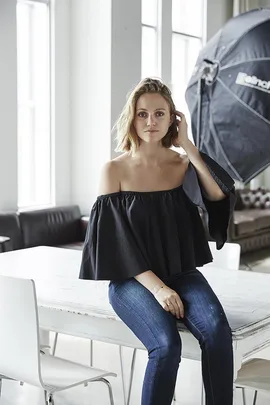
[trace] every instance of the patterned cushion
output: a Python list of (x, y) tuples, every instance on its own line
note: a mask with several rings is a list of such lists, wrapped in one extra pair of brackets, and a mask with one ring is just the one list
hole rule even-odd
[(239, 192), (239, 197), (240, 197), (245, 209), (251, 209), (255, 208), (260, 209), (270, 209), (270, 191), (260, 187), (260, 188), (253, 190), (238, 190)]

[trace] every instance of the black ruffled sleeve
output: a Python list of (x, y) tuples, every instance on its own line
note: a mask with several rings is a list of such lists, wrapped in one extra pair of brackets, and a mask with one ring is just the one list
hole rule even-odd
[(223, 192), (227, 196), (223, 199), (218, 201), (211, 201), (207, 199), (203, 188), (199, 181), (196, 171), (193, 165), (191, 163), (189, 166), (184, 180), (183, 187), (186, 194), (192, 202), (203, 210), (206, 214), (207, 223), (210, 236), (216, 241), (217, 249), (221, 249), (226, 241), (227, 239), (227, 233), (229, 222), (233, 212), (236, 200), (234, 184), (234, 181), (220, 165), (207, 155), (200, 151), (201, 156), (208, 168), (212, 176)]
[(128, 201), (121, 197), (121, 193), (112, 193), (114, 194), (99, 197), (93, 207), (91, 212), (82, 255), (82, 260), (79, 278), (93, 280), (121, 280), (133, 277), (141, 273), (150, 269), (149, 262), (145, 249), (136, 233), (136, 223), (131, 223), (129, 216), (129, 212)]

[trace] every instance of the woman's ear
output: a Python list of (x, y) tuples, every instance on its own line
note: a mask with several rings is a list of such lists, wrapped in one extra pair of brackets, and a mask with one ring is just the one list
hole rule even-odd
[(172, 113), (170, 117), (170, 127), (176, 119), (176, 117), (174, 113)]

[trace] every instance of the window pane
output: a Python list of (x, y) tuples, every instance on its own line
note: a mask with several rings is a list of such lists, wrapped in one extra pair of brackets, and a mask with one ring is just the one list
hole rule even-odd
[(50, 125), (50, 97), (49, 42), (49, 29), (48, 8), (46, 4), (31, 2), (18, 2), (17, 7), (17, 48), (18, 70), (18, 206), (46, 205), (51, 203), (51, 148)]
[(186, 34), (202, 37), (203, 33), (204, 7), (204, 0), (172, 0), (172, 27), (173, 31), (180, 32)]
[(142, 26), (142, 78), (150, 76), (157, 76), (158, 72), (157, 59), (157, 36), (156, 29)]
[(150, 25), (156, 27), (157, 25), (157, 17), (158, 5), (157, 0), (142, 0), (141, 5), (142, 3), (142, 10), (141, 8), (142, 14), (142, 24)]
[(172, 41), (172, 92), (176, 106), (176, 108), (183, 112), (187, 117), (188, 122), (189, 120), (189, 113), (187, 105), (185, 101), (185, 93), (188, 82), (192, 74), (195, 64), (197, 58), (202, 45), (201, 39), (186, 37), (182, 35), (178, 34), (173, 34)]

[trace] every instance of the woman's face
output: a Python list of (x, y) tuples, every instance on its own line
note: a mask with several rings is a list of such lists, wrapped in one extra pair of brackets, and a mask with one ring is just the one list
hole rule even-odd
[(169, 126), (171, 125), (173, 117), (171, 116), (169, 106), (167, 101), (158, 93), (145, 93), (139, 98), (135, 107), (135, 115), (133, 123), (135, 129), (140, 139), (147, 143), (154, 142), (159, 142), (167, 134)]

